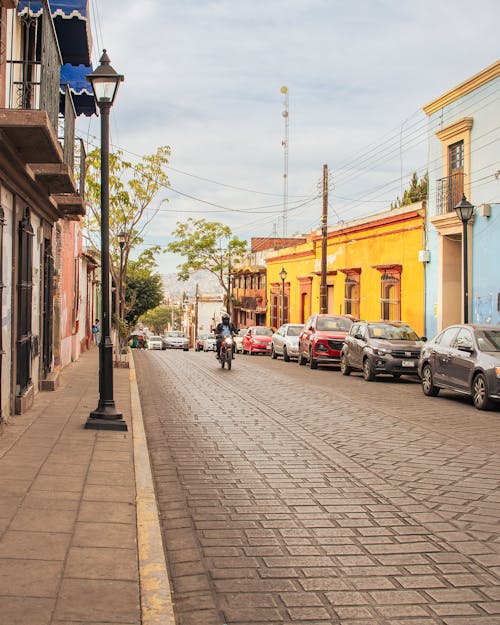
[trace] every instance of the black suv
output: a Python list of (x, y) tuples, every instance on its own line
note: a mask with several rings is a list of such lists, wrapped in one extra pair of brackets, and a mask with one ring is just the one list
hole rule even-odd
[(392, 374), (394, 378), (399, 378), (402, 374), (418, 375), (418, 362), (425, 337), (420, 337), (408, 324), (398, 321), (382, 321), (378, 322), (355, 322), (346, 337), (341, 354), (341, 371), (343, 375), (349, 375), (353, 369), (362, 371), (365, 380), (369, 381), (374, 379), (377, 374), (382, 373)]

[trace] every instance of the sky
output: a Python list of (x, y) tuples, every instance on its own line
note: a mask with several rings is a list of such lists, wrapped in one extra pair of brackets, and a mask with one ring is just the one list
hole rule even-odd
[[(145, 233), (145, 245), (167, 245), (177, 224), (191, 218), (222, 222), (241, 238), (306, 234), (319, 227), (322, 209), (321, 184), (324, 163), (329, 171), (328, 226), (388, 210), (392, 201), (406, 188), (414, 170), (421, 176), (427, 169), (427, 121), (421, 107), (499, 59), (498, 32), (500, 3), (490, 0), (350, 0), (89, 0), (93, 41), (93, 67), (105, 47), (115, 70), (126, 77), (111, 113), (111, 149), (120, 149), (134, 162), (165, 144), (172, 148), (168, 169), (170, 188), (161, 189), (150, 210), (159, 210)], [(99, 118), (80, 118), (78, 132), (92, 144), (99, 144)], [(182, 259), (166, 252), (157, 258), (160, 273), (173, 273)], [(285, 126), (283, 85), (288, 89), (288, 131)], [(285, 200), (284, 177), (287, 172), (288, 196)], [(283, 143), (288, 132), (287, 164)]]

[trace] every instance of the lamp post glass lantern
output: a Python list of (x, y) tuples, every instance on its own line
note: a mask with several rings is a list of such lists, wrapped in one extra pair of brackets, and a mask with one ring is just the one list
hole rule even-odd
[(95, 100), (101, 114), (101, 305), (102, 309), (101, 318), (101, 339), (99, 345), (99, 400), (97, 408), (90, 413), (85, 425), (86, 429), (99, 429), (127, 431), (127, 426), (122, 414), (116, 409), (113, 394), (113, 347), (110, 336), (110, 287), (109, 246), (109, 124), (110, 110), (114, 103), (119, 85), (125, 79), (111, 67), (109, 57), (104, 49), (99, 66), (86, 78), (91, 82)]
[(462, 222), (462, 248), (463, 270), (463, 323), (468, 323), (469, 313), (469, 301), (468, 284), (469, 280), (468, 271), (468, 223), (473, 215), (474, 207), (466, 198), (464, 193), (462, 198), (455, 208), (456, 213), (458, 217)]
[(285, 322), (285, 282), (287, 275), (287, 273), (283, 266), (279, 274), (280, 277), (282, 282), (281, 299), (281, 324), (282, 326)]

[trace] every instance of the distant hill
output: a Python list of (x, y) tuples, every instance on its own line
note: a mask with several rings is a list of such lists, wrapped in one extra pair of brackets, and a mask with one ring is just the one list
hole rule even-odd
[(172, 298), (181, 297), (185, 293), (189, 299), (194, 299), (196, 290), (196, 284), (198, 284), (199, 295), (221, 294), (223, 291), (216, 277), (206, 270), (201, 270), (192, 274), (188, 281), (178, 281), (176, 273), (162, 275), (165, 295)]

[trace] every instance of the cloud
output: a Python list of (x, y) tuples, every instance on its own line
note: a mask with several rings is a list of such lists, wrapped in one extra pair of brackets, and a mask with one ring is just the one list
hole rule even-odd
[[(117, 71), (126, 75), (111, 117), (112, 142), (136, 155), (151, 153), (160, 145), (169, 144), (172, 148), (170, 177), (173, 188), (206, 201), (241, 210), (276, 204), (275, 213), (212, 212), (215, 208), (167, 190), (163, 196), (171, 200), (165, 208), (178, 213), (161, 212), (147, 236), (153, 242), (168, 240), (177, 219), (198, 215), (229, 224), (239, 236), (267, 236), (280, 225), (284, 162), (281, 142), (284, 134), (282, 85), (288, 85), (290, 97), (289, 186), (290, 202), (298, 196), (314, 196), (324, 162), (330, 166), (335, 187), (331, 200), (331, 220), (355, 218), (362, 213), (384, 210), (401, 190), (401, 172), (406, 182), (414, 169), (426, 168), (426, 121), (421, 106), (497, 60), (500, 8), (488, 0), (478, 0), (472, 5), (464, 0), (405, 2), (394, 0), (359, 0), (348, 3), (337, 0), (162, 0), (105, 0), (95, 14), (95, 58), (105, 46)], [(321, 199), (288, 213), (289, 233), (317, 225), (321, 212)], [(253, 190), (252, 194), (209, 182), (199, 178)], [(171, 257), (161, 260), (164, 271), (177, 265)], [(84, 131), (99, 134), (96, 119)]]

